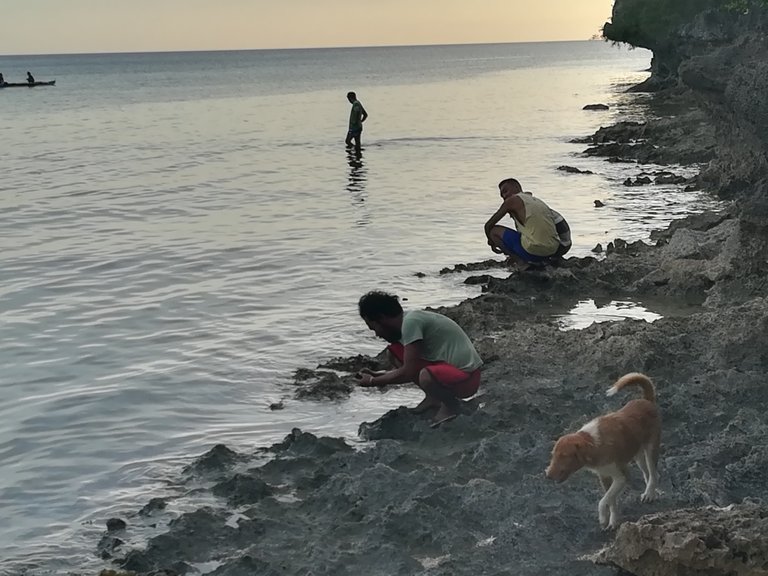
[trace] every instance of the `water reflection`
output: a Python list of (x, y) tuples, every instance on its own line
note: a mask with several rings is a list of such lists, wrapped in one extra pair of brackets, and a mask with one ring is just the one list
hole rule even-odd
[(555, 318), (561, 330), (578, 330), (586, 328), (594, 323), (620, 321), (628, 318), (644, 320), (649, 323), (663, 317), (661, 315), (649, 310), (637, 302), (629, 301), (616, 301), (609, 299), (592, 299), (580, 302), (568, 314)]
[(350, 168), (346, 189), (349, 192), (354, 206), (361, 209), (362, 213), (360, 217), (355, 223), (359, 226), (364, 226), (368, 224), (370, 220), (365, 203), (366, 197), (367, 169), (363, 160), (362, 152), (351, 149), (347, 149), (347, 161)]

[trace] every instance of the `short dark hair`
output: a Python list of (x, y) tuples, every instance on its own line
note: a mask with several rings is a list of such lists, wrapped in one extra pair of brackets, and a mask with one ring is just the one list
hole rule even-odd
[(347, 97), (350, 98), (355, 98), (356, 100), (356, 93), (352, 91), (351, 91), (347, 93)]
[(358, 303), (360, 316), (365, 319), (376, 321), (384, 317), (390, 318), (398, 316), (404, 312), (399, 302), (399, 297), (382, 291), (370, 291), (361, 297)]
[(522, 191), (522, 187), (518, 180), (514, 178), (509, 178), (502, 180), (498, 185), (499, 189), (501, 189), (505, 184), (509, 184), (513, 186), (519, 190)]

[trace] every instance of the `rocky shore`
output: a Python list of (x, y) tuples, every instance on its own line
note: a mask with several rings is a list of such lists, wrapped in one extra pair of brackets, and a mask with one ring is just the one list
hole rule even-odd
[[(652, 235), (650, 243), (613, 241), (602, 258), (570, 258), (561, 266), (500, 279), (482, 273), (495, 263), (460, 265), (456, 269), (478, 271), (469, 281), (483, 284), (483, 295), (439, 311), (455, 319), (470, 334), (485, 362), (481, 395), (466, 403), (458, 420), (431, 430), (428, 419), (398, 409), (360, 427), (361, 445), (295, 430), (281, 443), (245, 454), (218, 445), (186, 468), (183, 479), (195, 490), (211, 490), (212, 505), (175, 515), (157, 500), (121, 523), (113, 521), (99, 545), (99, 553), (119, 570), (143, 574), (193, 574), (203, 569), (214, 576), (263, 575), (267, 576), (522, 575), (653, 575), (768, 575), (768, 482), (768, 347), (768, 204), (765, 155), (768, 148), (768, 73), (750, 57), (742, 67), (734, 51), (753, 45), (741, 30), (728, 36), (714, 15), (677, 30), (680, 58), (654, 59), (654, 75), (666, 74), (654, 105), (674, 107), (675, 115), (605, 128), (585, 139), (585, 154), (637, 163), (637, 177), (658, 177), (667, 163), (702, 163), (701, 178), (677, 180), (679, 187), (703, 186), (729, 202), (721, 212), (692, 215)], [(561, 486), (546, 481), (544, 472), (554, 440), (601, 413), (617, 409), (630, 395), (606, 399), (604, 392), (622, 373), (643, 371), (655, 380), (663, 422), (660, 499), (648, 505), (638, 502), (643, 480), (636, 468), (620, 505), (625, 522), (616, 533), (600, 531), (596, 515), (598, 480), (583, 471)], [(554, 319), (586, 299), (601, 303), (629, 300), (674, 311), (655, 321), (627, 320), (564, 332)], [(297, 395), (343, 398), (355, 385), (349, 375), (361, 367), (380, 367), (381, 358), (353, 357), (296, 373)], [(166, 528), (142, 547), (129, 549), (131, 529), (152, 524)], [(616, 0), (614, 24), (628, 5), (638, 0)], [(691, 35), (708, 31), (709, 44), (699, 39), (693, 52)], [(750, 31), (762, 34), (762, 20), (753, 16)], [(716, 40), (706, 23), (718, 23)], [(673, 59), (680, 73), (668, 78)]]

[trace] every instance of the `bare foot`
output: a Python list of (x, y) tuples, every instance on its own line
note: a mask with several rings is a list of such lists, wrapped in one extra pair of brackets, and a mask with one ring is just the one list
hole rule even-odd
[(453, 411), (444, 404), (443, 404), (435, 415), (432, 421), (431, 427), (435, 428), (446, 422), (454, 419), (458, 416), (457, 412)]
[(425, 397), (418, 405), (414, 407), (409, 409), (411, 413), (416, 414), (421, 414), (433, 408), (439, 408), (441, 404), (440, 402), (429, 397)]

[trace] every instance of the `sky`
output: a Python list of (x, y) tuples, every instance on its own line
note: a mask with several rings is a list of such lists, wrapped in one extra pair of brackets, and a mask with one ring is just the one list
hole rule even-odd
[(513, 42), (565, 40), (585, 40), (593, 36), (610, 16), (613, 0), (0, 0), (0, 14), (3, 24), (0, 40), (0, 54), (30, 54), (248, 49)]

